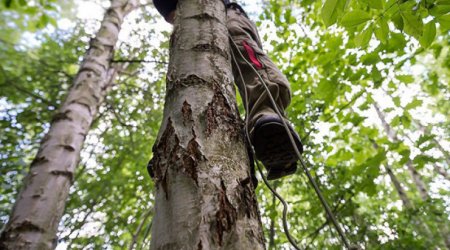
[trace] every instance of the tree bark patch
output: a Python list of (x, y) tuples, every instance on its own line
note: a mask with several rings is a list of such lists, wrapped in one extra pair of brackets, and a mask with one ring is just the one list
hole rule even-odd
[(209, 136), (213, 133), (213, 131), (219, 128), (224, 131), (233, 138), (238, 138), (240, 129), (240, 124), (235, 114), (222, 93), (216, 89), (212, 100), (208, 105), (206, 113), (206, 119), (207, 123), (206, 130), (206, 135)]
[(220, 47), (216, 46), (213, 42), (213, 44), (199, 44), (194, 47), (193, 48), (194, 51), (203, 52), (208, 52), (214, 54), (218, 54), (228, 60), (229, 57), (227, 52), (223, 51)]
[(183, 103), (182, 109), (183, 121), (183, 125), (189, 124), (188, 123), (193, 121), (192, 115), (192, 111), (191, 106), (186, 100)]
[(54, 115), (51, 122), (52, 124), (61, 120), (66, 120), (73, 121), (72, 118), (70, 118), (68, 114), (72, 111), (69, 110), (67, 110), (63, 112), (59, 112)]
[(168, 199), (167, 178), (167, 173), (168, 167), (173, 160), (173, 158), (176, 158), (176, 148), (179, 147), (179, 140), (175, 133), (175, 130), (172, 124), (172, 121), (169, 117), (165, 130), (162, 135), (159, 141), (153, 148), (153, 152), (155, 156), (153, 163), (152, 169), (154, 174), (154, 180), (157, 187), (158, 187), (160, 183), (166, 195), (166, 199)]
[[(258, 208), (255, 206), (256, 202), (256, 198), (254, 194), (254, 188), (252, 185), (251, 178), (249, 177), (239, 182), (240, 185), (238, 187), (240, 201), (239, 203), (239, 207), (238, 211), (241, 213), (245, 213), (245, 215), (249, 218), (254, 218), (252, 217), (258, 216)], [(244, 214), (240, 214), (240, 216), (243, 216)]]
[(193, 179), (196, 184), (198, 184), (198, 172), (197, 168), (200, 161), (206, 159), (200, 149), (200, 146), (196, 140), (195, 132), (193, 130), (193, 138), (188, 143), (186, 148), (182, 147), (179, 139), (175, 132), (171, 119), (169, 117), (169, 120), (165, 130), (157, 144), (153, 149), (154, 155), (154, 159), (152, 159), (151, 172), (154, 177), (154, 180), (157, 185), (160, 184), (166, 193), (166, 198), (168, 198), (167, 181), (167, 173), (169, 166), (173, 166), (172, 170), (184, 172)]
[(218, 196), (219, 209), (216, 214), (216, 230), (218, 243), (221, 247), (223, 243), (223, 236), (225, 232), (229, 231), (237, 220), (237, 214), (236, 210), (227, 198), (225, 185), (223, 181), (221, 181), (221, 190), (219, 190), (219, 198)]
[[(198, 76), (193, 74), (188, 76), (187, 77), (172, 81), (168, 81), (167, 84), (167, 91), (168, 93), (172, 90), (179, 88), (186, 87), (197, 86), (199, 85), (208, 88), (212, 87), (213, 83), (206, 81)], [(170, 79), (170, 77), (167, 78)]]
[(183, 157), (183, 165), (184, 169), (192, 178), (196, 183), (198, 186), (198, 172), (197, 170), (198, 162), (204, 159), (204, 157), (201, 151), (200, 150), (200, 146), (197, 142), (194, 136), (194, 138), (190, 140), (187, 146), (187, 148), (185, 152), (183, 152), (184, 156)]

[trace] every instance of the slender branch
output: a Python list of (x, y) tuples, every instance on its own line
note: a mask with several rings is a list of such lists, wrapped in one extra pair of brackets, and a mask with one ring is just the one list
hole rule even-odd
[(142, 219), (135, 233), (133, 234), (131, 243), (130, 244), (128, 249), (131, 250), (135, 247), (134, 246), (136, 243), (139, 235), (142, 230), (143, 226), (153, 210), (153, 207), (151, 207), (151, 208), (147, 210), (145, 214), (144, 214)]
[(40, 100), (44, 103), (50, 106), (56, 107), (57, 105), (46, 99), (28, 90), (17, 85), (13, 83), (11, 82), (13, 81), (7, 81), (11, 83), (7, 84), (0, 85), (0, 87), (13, 87), (17, 90), (30, 96), (34, 98), (35, 99)]
[[(308, 235), (307, 238), (312, 238), (306, 246), (305, 249), (308, 249), (310, 244), (312, 244), (317, 237), (320, 232), (329, 224), (330, 220), (328, 217), (327, 217), (324, 223), (318, 228), (313, 232)], [(339, 206), (343, 203), (340, 202), (343, 200), (343, 196), (345, 195), (341, 195), (336, 205), (336, 206), (333, 207), (333, 213), (335, 213), (337, 215), (339, 211), (345, 207), (345, 203), (346, 204), (348, 203), (346, 202), (352, 198), (344, 200), (346, 201), (343, 206)], [(330, 231), (333, 232), (333, 230)]]

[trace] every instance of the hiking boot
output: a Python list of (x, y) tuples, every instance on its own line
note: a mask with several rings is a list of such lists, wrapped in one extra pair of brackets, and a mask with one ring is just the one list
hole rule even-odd
[[(282, 120), (278, 116), (272, 115), (262, 115), (256, 122), (252, 134), (252, 143), (255, 150), (256, 156), (264, 165), (268, 171), (267, 180), (274, 180), (288, 175), (295, 174), (297, 167), (296, 163), (299, 160)], [(300, 153), (303, 153), (303, 146), (298, 135), (291, 126), (287, 123), (289, 130)]]

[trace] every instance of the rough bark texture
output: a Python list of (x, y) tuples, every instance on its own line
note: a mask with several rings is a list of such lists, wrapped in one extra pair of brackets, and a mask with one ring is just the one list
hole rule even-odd
[(74, 176), (74, 172), (79, 160), (79, 154), (91, 124), (107, 92), (109, 79), (114, 76), (114, 71), (110, 67), (114, 47), (118, 39), (118, 34), (125, 15), (137, 6), (137, 0), (113, 0), (110, 7), (106, 12), (100, 28), (95, 38), (91, 40), (90, 46), (81, 65), (67, 98), (53, 118), (50, 129), (42, 141), (38, 152), (31, 165), (30, 172), (24, 180), (24, 186), (19, 195), (15, 204), (9, 221), (0, 238), (0, 249), (53, 249), (56, 245), (56, 235), (58, 224), (64, 211), (65, 204)]
[(232, 78), (225, 8), (221, 0), (180, 0), (179, 2), (171, 44), (169, 71), (167, 77), (167, 93), (163, 120), (157, 142), (154, 147), (153, 167), (156, 190), (155, 213), (152, 231), (151, 249), (264, 249), (264, 239), (253, 187), (249, 173), (249, 161), (241, 130), (242, 125), (238, 115)]

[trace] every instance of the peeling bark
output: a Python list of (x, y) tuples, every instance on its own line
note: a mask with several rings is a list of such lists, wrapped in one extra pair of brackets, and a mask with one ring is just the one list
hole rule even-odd
[(163, 119), (157, 141), (153, 149), (152, 172), (154, 176), (156, 197), (151, 249), (264, 249), (264, 238), (252, 181), (250, 175), (249, 160), (241, 131), (242, 125), (236, 106), (230, 59), (225, 8), (222, 1), (185, 0), (179, 2), (171, 44), (169, 70), (167, 76), (167, 93)]
[(56, 235), (58, 224), (63, 214), (66, 200), (69, 194), (69, 189), (73, 181), (75, 169), (79, 160), (79, 155), (85, 138), (97, 112), (99, 106), (103, 101), (109, 89), (108, 85), (112, 72), (110, 65), (114, 47), (118, 39), (120, 28), (125, 16), (138, 5), (136, 0), (113, 0), (110, 7), (106, 12), (96, 37), (91, 40), (90, 45), (67, 97), (53, 118), (49, 132), (43, 139), (37, 154), (31, 165), (30, 172), (24, 180), (24, 187), (21, 191), (14, 206), (10, 219), (0, 237), (0, 249), (52, 249), (56, 247)]

